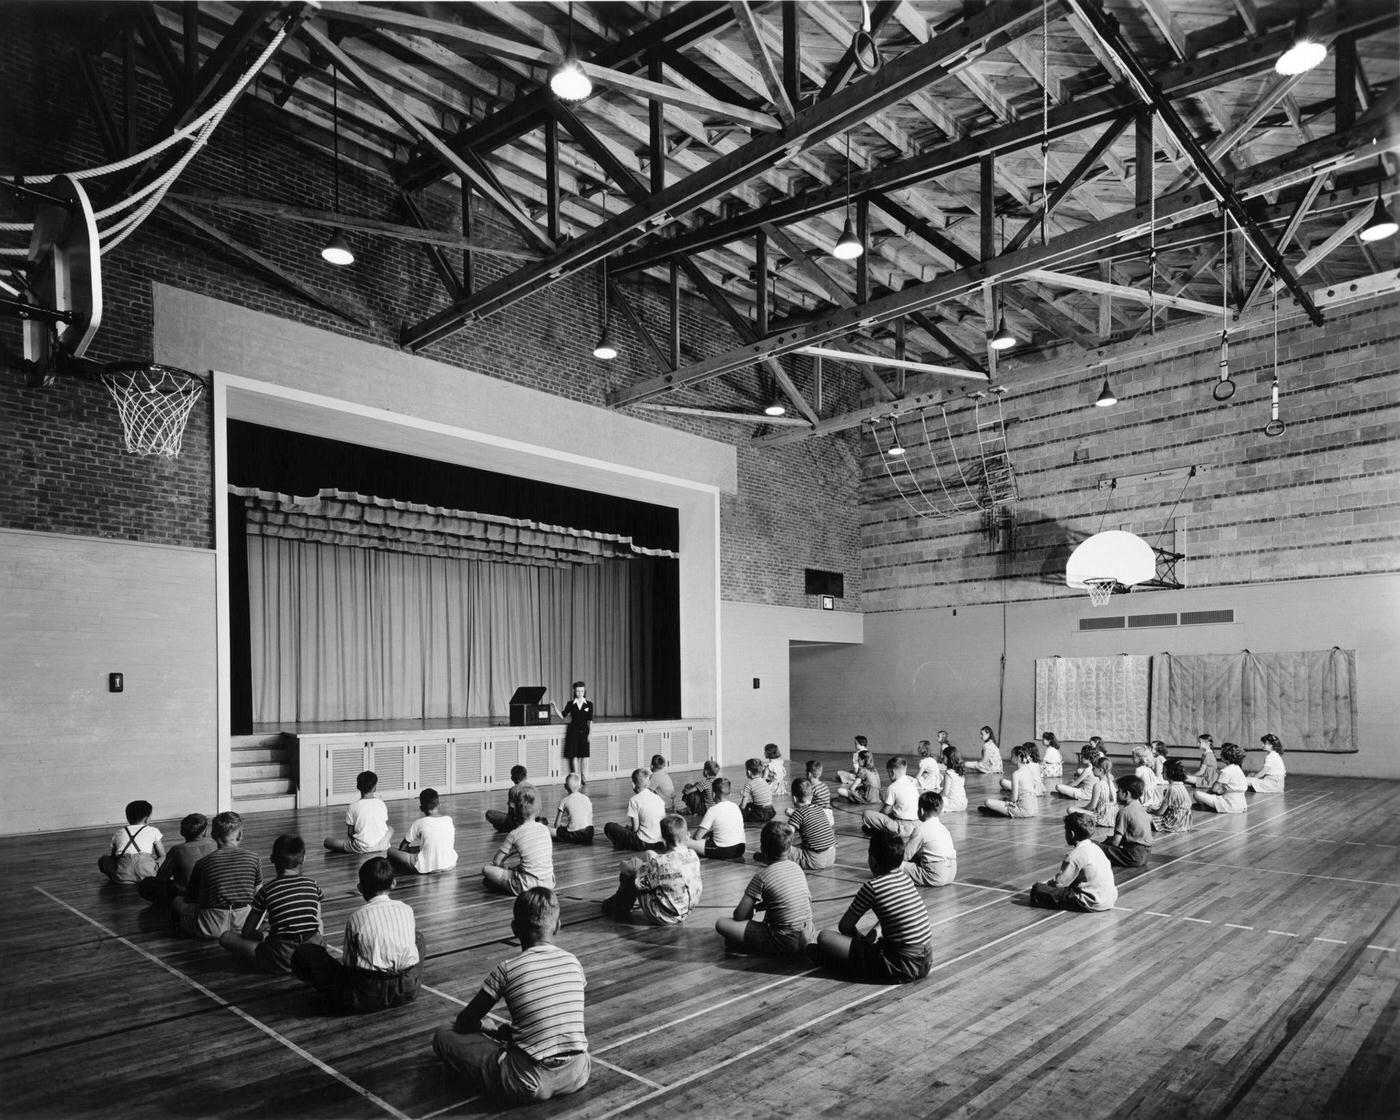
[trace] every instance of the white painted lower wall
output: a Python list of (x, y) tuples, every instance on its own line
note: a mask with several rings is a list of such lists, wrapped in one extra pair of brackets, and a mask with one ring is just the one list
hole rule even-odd
[[(161, 819), (217, 809), (216, 751), (215, 556), (211, 551), (0, 529), (0, 794), (0, 834), (55, 830), (101, 823), (121, 823), (126, 802), (148, 799)], [(124, 673), (124, 692), (108, 692), (108, 673)]]
[[(799, 648), (793, 653), (793, 742), (799, 750), (846, 743), (854, 732), (867, 732), (880, 759), (945, 727), (966, 756), (977, 742), (980, 725), (1000, 726), (1003, 755), (1014, 743), (1037, 738), (1042, 729), (1034, 726), (1034, 667), (1036, 658), (1054, 656), (1107, 656), (1117, 654), (1269, 652), (1343, 648), (1357, 650), (1358, 752), (1353, 754), (1285, 753), (1290, 773), (1400, 778), (1400, 686), (1400, 575), (1370, 575), (1134, 594), (1097, 609), (1078, 596), (998, 605), (869, 614), (865, 619), (865, 642), (860, 646)], [(1078, 619), (1095, 615), (1227, 609), (1234, 610), (1234, 624), (1079, 632)], [(1003, 710), (999, 717), (999, 682), (1004, 633), (1007, 659)], [(1248, 769), (1259, 765), (1258, 743), (1249, 743)]]
[(797, 648), (845, 649), (863, 640), (863, 616), (858, 613), (799, 609), (729, 601), (721, 602), (721, 747), (725, 766), (739, 765), (747, 757), (761, 757), (766, 742), (778, 742), (784, 759), (792, 759), (794, 721), (798, 718), (791, 705), (790, 666)]

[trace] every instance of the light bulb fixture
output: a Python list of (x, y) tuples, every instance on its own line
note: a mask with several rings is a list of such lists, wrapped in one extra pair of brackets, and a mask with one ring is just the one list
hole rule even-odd
[(843, 260), (852, 260), (861, 256), (865, 249), (855, 232), (850, 216), (848, 215), (845, 221), (842, 233), (832, 251), (835, 258)]
[(989, 337), (989, 344), (992, 349), (1000, 351), (1016, 347), (1018, 340), (1015, 335), (1009, 330), (1003, 313), (1000, 317), (996, 330)]
[(549, 84), (553, 93), (562, 100), (574, 102), (586, 99), (592, 93), (592, 82), (584, 71), (573, 39), (574, 25), (571, 2), (569, 6), (569, 35), (563, 59), (561, 63), (550, 72)]
[(1117, 404), (1117, 399), (1110, 386), (1107, 376), (1106, 375), (1103, 381), (1101, 390), (1095, 402), (1096, 407), (1109, 407)]
[(774, 396), (764, 408), (764, 414), (771, 417), (780, 417), (786, 415), (787, 409), (785, 403), (780, 399)]
[(846, 186), (845, 221), (841, 235), (833, 249), (833, 256), (841, 260), (852, 260), (860, 257), (864, 251), (864, 245), (857, 236), (852, 222), (850, 210), (851, 192), (850, 181), (851, 145), (850, 130), (846, 135)]
[(885, 454), (890, 457), (895, 458), (903, 457), (905, 454), (905, 450), (901, 444), (894, 442), (886, 449)]
[[(354, 264), (355, 258), (342, 230), (335, 229), (328, 243), (321, 249), (321, 256), (327, 263), (342, 267)], [(333, 72), (333, 187), (334, 191), (333, 204), (335, 215), (339, 216), (340, 205), (339, 194), (339, 124), (338, 101), (338, 67)]]
[(1295, 22), (1292, 43), (1276, 62), (1274, 68), (1278, 74), (1286, 76), (1295, 76), (1316, 68), (1323, 60), (1327, 53), (1327, 47), (1311, 33), (1308, 17), (1306, 11), (1301, 11)]
[(337, 229), (321, 251), (321, 256), (327, 263), (338, 266), (348, 266), (354, 264), (355, 257), (342, 231)]
[(1278, 294), (1276, 288), (1273, 293), (1273, 374), (1271, 390), (1271, 418), (1262, 430), (1264, 435), (1269, 438), (1275, 438), (1282, 435), (1286, 428), (1285, 423), (1280, 419), (1279, 410), (1280, 389), (1278, 375)]
[(1370, 219), (1365, 227), (1360, 231), (1359, 236), (1362, 241), (1369, 242), (1380, 240), (1393, 236), (1400, 228), (1384, 203), (1381, 189), (1383, 177), (1377, 183), (1377, 195)]
[[(602, 259), (601, 305), (601, 319), (602, 327), (600, 337), (593, 350), (593, 357), (602, 360), (611, 360), (617, 357), (619, 352), (611, 339), (610, 328), (611, 324), (608, 285), (608, 260), (606, 256)], [(603, 201), (604, 216), (606, 219), (606, 192)]]

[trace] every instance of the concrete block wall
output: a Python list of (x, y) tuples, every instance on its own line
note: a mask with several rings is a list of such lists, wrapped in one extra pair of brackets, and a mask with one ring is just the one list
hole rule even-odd
[[(349, 232), (358, 263), (341, 270), (320, 261), (326, 229), (186, 204), (362, 320), (360, 325), (307, 301), (161, 211), (103, 261), (107, 313), (89, 356), (99, 360), (148, 359), (152, 350), (152, 284), (162, 282), (387, 347), (397, 347), (398, 329), (449, 302), (447, 294), (418, 246)], [(134, 458), (121, 451), (116, 412), (99, 384), (64, 379), (48, 390), (29, 390), (11, 373), (0, 380), (0, 526), (211, 547), (212, 526), (209, 412), (198, 407), (178, 463)], [(860, 608), (859, 516), (848, 453), (826, 439), (776, 453), (749, 450), (756, 427), (647, 411), (631, 413), (650, 422), (733, 443), (740, 451), (740, 488), (723, 503), (723, 596), (807, 608), (801, 580), (806, 566), (838, 570), (846, 577), (845, 611)], [(649, 348), (616, 309), (611, 324), (623, 354), (610, 364), (590, 356), (600, 323), (599, 276), (590, 269), (567, 278), (423, 351), (440, 361), (603, 408), (609, 390), (657, 373)], [(77, 33), (46, 5), (18, 3), (6, 6), (0, 58), (15, 98), (7, 106), (5, 166), (32, 171), (91, 166), (105, 162), (76, 74)], [(238, 107), (183, 175), (177, 187), (244, 193), (324, 208), (333, 204), (329, 155), (295, 143), (265, 115)], [(708, 304), (687, 298), (682, 304), (682, 363), (737, 345), (738, 339)], [(403, 221), (389, 181), (342, 167), (340, 204), (347, 212)], [(653, 337), (664, 341), (671, 313), (656, 282), (628, 277), (621, 283)], [(715, 384), (721, 404), (756, 411), (765, 389), (748, 371)], [(437, 228), (460, 228), (460, 195), (444, 187), (419, 196)], [(138, 110), (143, 139), (169, 105), (154, 76), (141, 75)], [(515, 266), (511, 260), (475, 254), (476, 283), (483, 286)], [(856, 402), (858, 375), (845, 390), (828, 371), (826, 394), (831, 412)], [(489, 206), (474, 198), (474, 211), (494, 236), (518, 237)], [(119, 104), (116, 63), (106, 56), (99, 72)], [(18, 330), (0, 320), (0, 340), (17, 350)], [(802, 360), (790, 367), (799, 384), (808, 385), (811, 371)]]
[[(1186, 349), (1109, 373), (1120, 402), (1109, 410), (1092, 407), (1102, 373), (1071, 368), (1022, 392), (1011, 373), (1004, 405), (1008, 445), (1019, 489), (1011, 551), (997, 550), (975, 513), (945, 519), (917, 518), (894, 489), (868, 440), (862, 459), (865, 476), (863, 609), (876, 612), (1073, 595), (1063, 584), (1064, 564), (1074, 544), (1103, 528), (1123, 528), (1137, 533), (1187, 554), (1177, 573), (1187, 587), (1203, 587), (1400, 570), (1400, 300), (1389, 296), (1335, 312), (1323, 329), (1294, 322), (1280, 332), (1281, 415), (1288, 429), (1274, 440), (1259, 432), (1268, 417), (1273, 345), (1266, 332), (1231, 344), (1231, 369), (1239, 390), (1230, 402), (1219, 404), (1209, 394), (1219, 355), (1215, 345)], [(921, 433), (901, 434), (926, 490), (934, 487)], [(970, 459), (972, 411), (964, 407), (949, 418), (964, 464)], [(1142, 480), (1142, 474), (1196, 466), (1191, 482)], [(940, 438), (934, 438), (946, 469), (948, 453)], [(907, 493), (914, 484), (895, 471)]]

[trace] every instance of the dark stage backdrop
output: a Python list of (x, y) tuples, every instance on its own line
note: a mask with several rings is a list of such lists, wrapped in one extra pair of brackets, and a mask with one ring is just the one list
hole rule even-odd
[[(560, 669), (576, 657), (629, 676), (610, 689), (605, 681), (590, 680), (590, 693), (599, 699), (599, 715), (663, 719), (680, 715), (679, 584), (675, 558), (643, 556), (605, 564), (626, 564), (626, 609), (614, 620), (593, 579), (523, 578), (518, 562), (495, 566), (514, 570), (511, 577), (498, 580), (466, 573), (482, 561), (434, 562), (454, 573), (448, 582), (471, 590), (450, 600), (454, 611), (469, 603), (504, 611), (515, 621), (510, 642), (494, 640), (491, 625), (453, 625), (449, 639), (473, 656), (461, 660), (462, 680), (455, 680), (456, 663), (443, 678), (444, 653), (420, 660), (422, 681), (404, 681), (403, 643), (378, 640), (384, 628), (366, 623), (365, 604), (347, 603), (343, 620), (322, 605), (292, 614), (266, 601), (266, 567), (260, 556), (250, 613), (249, 541), (243, 498), (229, 494), (233, 733), (247, 733), (254, 723), (254, 641), (258, 642), (258, 708), (283, 713), (272, 718), (294, 722), (298, 704), (288, 704), (287, 666), (296, 662), (286, 643), (306, 641), (305, 655), (318, 658), (315, 715), (300, 715), (303, 720), (369, 719), (408, 715), (401, 707), (415, 694), (423, 695), (423, 716), (479, 717), (499, 715), (496, 693), (519, 684), (544, 683), (561, 707), (573, 674), (585, 675), (585, 667)], [(631, 537), (640, 548), (677, 550), (678, 515), (671, 509), (234, 421), (229, 424), (229, 485), (306, 496), (330, 489)], [(342, 625), (358, 644), (351, 659), (357, 675), (381, 676), (395, 686), (340, 688), (325, 659), (325, 637)], [(439, 608), (431, 600), (394, 593), (400, 604), (411, 603), (417, 622), (402, 617), (394, 624), (438, 631)], [(610, 692), (632, 710), (609, 710), (603, 695)], [(542, 604), (533, 626), (524, 616), (535, 602)], [(495, 602), (489, 589), (498, 587), (512, 599)], [(464, 673), (474, 659), (476, 684), (469, 684)], [(614, 627), (614, 633), (587, 633), (595, 625)], [(270, 684), (269, 655), (281, 680)], [(376, 669), (366, 659), (383, 655), (389, 659)], [(543, 679), (544, 672), (563, 673), (564, 680)], [(367, 572), (395, 570), (374, 562)], [(280, 577), (283, 589), (299, 582)], [(334, 706), (342, 701), (350, 706), (338, 714)], [(382, 708), (385, 697), (397, 706)]]

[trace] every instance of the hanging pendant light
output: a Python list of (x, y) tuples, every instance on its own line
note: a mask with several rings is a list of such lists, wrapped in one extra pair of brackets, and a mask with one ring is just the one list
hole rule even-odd
[(602, 325), (600, 337), (592, 352), (594, 357), (603, 360), (611, 360), (617, 357), (619, 352), (611, 338), (610, 310), (608, 296), (608, 278), (607, 259), (605, 256), (602, 263), (602, 313), (601, 317)]
[(886, 455), (893, 458), (903, 457), (905, 454), (905, 450), (901, 444), (894, 442), (885, 451)]
[[(321, 258), (332, 265), (344, 267), (354, 264), (355, 258), (342, 229), (335, 229), (330, 239), (321, 251)], [(340, 208), (339, 189), (339, 124), (338, 101), (338, 67), (333, 73), (333, 159), (334, 211), (338, 218)]]
[(989, 344), (992, 349), (1000, 351), (1012, 348), (1017, 345), (1018, 340), (1008, 327), (1003, 313), (1000, 318), (996, 329), (989, 338)]
[(861, 256), (864, 251), (863, 243), (857, 236), (852, 222), (850, 208), (850, 160), (851, 142), (849, 129), (846, 136), (846, 215), (842, 233), (832, 251), (835, 258), (843, 260), (852, 260)]
[(775, 395), (764, 408), (764, 414), (771, 417), (780, 417), (786, 415), (787, 409), (785, 403)]
[[(1384, 203), (1381, 190), (1382, 180), (1377, 181), (1377, 195), (1370, 219), (1365, 227), (1360, 231), (1359, 236), (1362, 241), (1370, 242), (1384, 239), (1394, 235), (1400, 230), (1400, 226), (1394, 219)], [(1382, 163), (1382, 173), (1384, 168)]]
[(1106, 375), (1103, 381), (1101, 390), (1095, 402), (1096, 407), (1109, 407), (1117, 404), (1117, 398), (1110, 386), (1107, 376)]
[(582, 67), (581, 60), (574, 43), (574, 26), (571, 1), (569, 5), (569, 35), (566, 48), (562, 62), (550, 72), (549, 83), (552, 92), (562, 100), (574, 102), (586, 99), (592, 93), (592, 83)]
[(1278, 74), (1286, 76), (1295, 76), (1316, 68), (1323, 60), (1327, 53), (1327, 47), (1311, 33), (1307, 11), (1302, 10), (1296, 20), (1294, 26), (1292, 43), (1275, 63), (1275, 69)]

